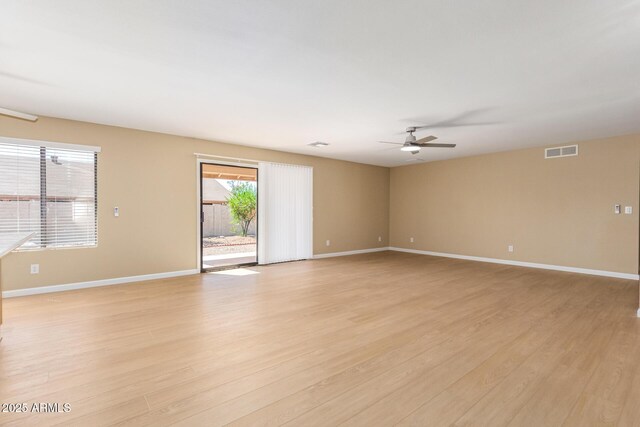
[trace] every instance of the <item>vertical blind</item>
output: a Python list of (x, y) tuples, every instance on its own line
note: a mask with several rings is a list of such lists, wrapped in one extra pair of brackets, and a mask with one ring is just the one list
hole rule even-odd
[(265, 264), (313, 258), (313, 169), (305, 166), (289, 165), (269, 163), (259, 163), (258, 196), (258, 260), (260, 264)]
[(97, 151), (95, 147), (79, 148), (68, 148), (63, 144), (18, 140), (0, 138), (0, 232), (36, 232), (35, 238), (23, 246), (22, 250), (32, 249), (89, 246), (97, 246)]

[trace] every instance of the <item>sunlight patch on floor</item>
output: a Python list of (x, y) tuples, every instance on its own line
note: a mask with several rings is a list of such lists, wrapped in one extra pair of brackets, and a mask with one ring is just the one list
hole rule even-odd
[(239, 268), (237, 269), (226, 270), (209, 273), (212, 274), (221, 275), (236, 276), (245, 276), (250, 275), (259, 274), (259, 272), (245, 268)]

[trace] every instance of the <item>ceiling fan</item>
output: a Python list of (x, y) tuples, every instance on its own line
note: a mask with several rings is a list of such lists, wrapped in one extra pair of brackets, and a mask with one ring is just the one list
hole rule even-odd
[(434, 136), (428, 136), (417, 140), (414, 134), (417, 130), (429, 127), (427, 126), (411, 126), (406, 129), (407, 136), (404, 143), (400, 143), (383, 141), (378, 141), (381, 143), (399, 145), (403, 146), (399, 150), (404, 151), (411, 152), (411, 154), (416, 154), (420, 152), (421, 148), (454, 148), (457, 144), (451, 144), (429, 143), (438, 138)]

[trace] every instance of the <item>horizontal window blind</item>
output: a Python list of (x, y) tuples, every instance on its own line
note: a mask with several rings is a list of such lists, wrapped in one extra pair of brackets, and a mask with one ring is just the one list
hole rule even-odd
[(70, 149), (52, 146), (13, 143), (0, 141), (0, 232), (37, 232), (36, 236), (21, 248), (25, 250), (31, 249), (93, 246), (97, 245), (97, 152), (89, 150)]
[[(0, 232), (40, 232), (41, 227), (40, 214), (40, 147), (0, 143)], [(36, 241), (40, 237), (36, 237), (24, 245), (24, 248), (32, 248), (41, 246)]]

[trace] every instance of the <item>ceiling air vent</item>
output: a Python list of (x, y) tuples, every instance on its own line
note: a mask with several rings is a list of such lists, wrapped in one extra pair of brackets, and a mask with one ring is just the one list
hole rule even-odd
[(573, 156), (578, 156), (578, 145), (573, 145), (571, 146), (557, 147), (545, 149), (545, 159), (552, 158), (564, 157)]

